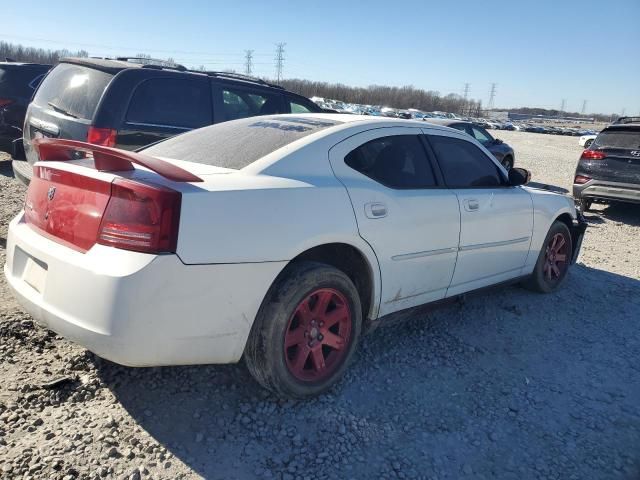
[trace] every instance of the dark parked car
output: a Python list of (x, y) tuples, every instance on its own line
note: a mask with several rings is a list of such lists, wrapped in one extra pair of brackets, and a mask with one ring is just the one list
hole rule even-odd
[(582, 154), (577, 166), (574, 179), (573, 190), (574, 197), (580, 209), (584, 212), (589, 210), (593, 202), (602, 203), (620, 202), (635, 203), (640, 203), (640, 117), (622, 117), (599, 133), (591, 145)]
[(36, 138), (51, 137), (78, 140), (100, 145), (133, 150), (190, 130), (217, 123), (252, 116), (285, 113), (323, 112), (320, 107), (308, 99), (256, 78), (231, 73), (190, 71), (180, 65), (170, 67), (137, 63), (128, 59), (66, 58), (54, 67), (43, 81), (27, 111), (23, 138), (26, 161), (14, 158), (13, 165), (16, 176), (28, 184), (32, 173), (31, 165), (38, 159), (31, 142)]
[(0, 150), (11, 153), (13, 140), (21, 138), (27, 107), (37, 87), (51, 65), (13, 62), (0, 62)]
[(493, 138), (486, 129), (471, 122), (460, 121), (458, 120), (424, 118), (424, 120), (434, 124), (446, 126), (460, 130), (472, 136), (494, 155), (495, 158), (508, 170), (514, 166), (515, 160), (515, 154), (513, 148), (501, 140)]

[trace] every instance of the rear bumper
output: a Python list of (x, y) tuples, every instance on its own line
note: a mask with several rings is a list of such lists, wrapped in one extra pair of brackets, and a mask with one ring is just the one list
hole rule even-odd
[(150, 255), (97, 245), (84, 254), (70, 249), (39, 235), (23, 222), (21, 214), (10, 223), (7, 245), (7, 261), (4, 272), (10, 286), (20, 304), (43, 326), (111, 361), (129, 366), (149, 366), (235, 362), (240, 359), (251, 327), (263, 298), (274, 279), (284, 266), (284, 261), (250, 264), (184, 265), (176, 255)]
[(594, 179), (584, 184), (573, 184), (573, 196), (576, 198), (583, 198), (587, 199), (609, 201), (609, 200), (633, 203), (640, 203), (640, 184), (634, 184), (604, 181)]
[(14, 177), (27, 186), (28, 186), (31, 180), (33, 173), (33, 167), (25, 160), (17, 160), (13, 159), (12, 162), (12, 168), (14, 173)]

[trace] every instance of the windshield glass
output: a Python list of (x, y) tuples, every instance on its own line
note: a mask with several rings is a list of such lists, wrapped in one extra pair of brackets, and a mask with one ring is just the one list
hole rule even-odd
[(640, 129), (634, 130), (610, 130), (602, 132), (598, 135), (594, 141), (594, 146), (597, 148), (609, 148), (632, 149), (640, 149)]
[(291, 116), (277, 116), (273, 117), (253, 117), (222, 123), (192, 131), (169, 139), (143, 150), (144, 154), (234, 169), (241, 169), (274, 151), (304, 137), (340, 123), (334, 120)]

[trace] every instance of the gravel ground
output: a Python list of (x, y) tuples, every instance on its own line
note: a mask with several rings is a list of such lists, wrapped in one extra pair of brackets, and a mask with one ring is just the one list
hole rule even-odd
[[(640, 479), (640, 207), (603, 207), (587, 217), (590, 223), (580, 261), (561, 290), (546, 297), (512, 286), (431, 312), (415, 314), (405, 322), (379, 329), (364, 338), (357, 359), (342, 383), (330, 394), (308, 402), (281, 401), (256, 386), (242, 365), (133, 369), (111, 364), (36, 326), (8, 294), (4, 278), (0, 279), (0, 471), (2, 478), (212, 478), (345, 479), (349, 478), (528, 479)], [(535, 180), (569, 187), (580, 149), (575, 138), (500, 131), (496, 134), (515, 147), (518, 165), (531, 169)], [(21, 208), (24, 190), (11, 176), (8, 162), (0, 160), (0, 262), (4, 263), (7, 221)]]

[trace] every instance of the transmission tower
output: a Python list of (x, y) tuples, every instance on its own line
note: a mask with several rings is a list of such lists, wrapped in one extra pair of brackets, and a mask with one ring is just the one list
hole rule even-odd
[(464, 99), (467, 100), (469, 91), (470, 85), (469, 83), (465, 83), (464, 86)]
[(463, 114), (469, 114), (468, 94), (469, 92), (470, 84), (465, 82), (464, 87), (464, 95)]
[(487, 107), (487, 111), (493, 109), (494, 105), (494, 101), (496, 94), (496, 88), (497, 84), (492, 82), (491, 86), (489, 100)]
[(276, 55), (275, 60), (276, 74), (276, 78), (278, 82), (282, 79), (284, 63), (284, 48), (287, 43), (280, 43), (276, 44)]
[(251, 75), (252, 73), (253, 61), (252, 63), (253, 58), (253, 54), (254, 50), (245, 50), (245, 74), (247, 75)]
[(565, 111), (566, 101), (567, 100), (563, 98), (561, 102), (561, 105), (559, 113), (561, 113)]
[(582, 108), (581, 109), (581, 113), (582, 115), (586, 114), (587, 100), (583, 100)]

